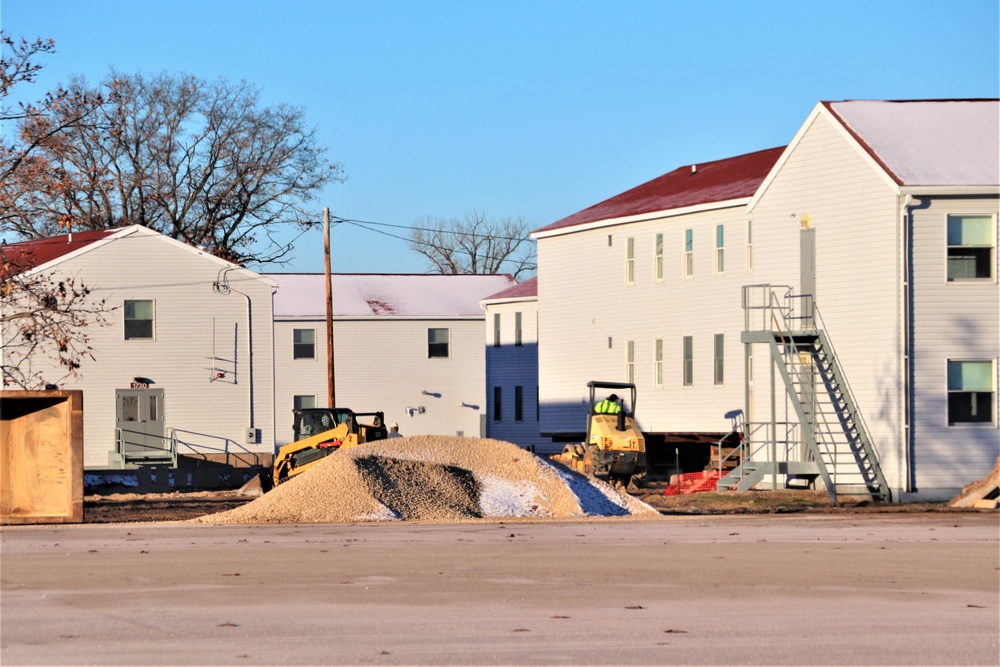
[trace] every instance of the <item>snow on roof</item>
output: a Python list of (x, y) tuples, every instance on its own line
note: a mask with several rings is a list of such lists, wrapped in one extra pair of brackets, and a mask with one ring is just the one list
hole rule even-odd
[(785, 147), (777, 147), (720, 160), (684, 166), (542, 228), (534, 233), (550, 231), (598, 221), (752, 197), (782, 153)]
[[(427, 317), (483, 317), (483, 312), (479, 303), (485, 297), (516, 284), (510, 274), (492, 275), (386, 274), (332, 274), (333, 316), (386, 317), (422, 316)], [(325, 275), (321, 273), (265, 274), (280, 284), (274, 298), (274, 317), (325, 317), (326, 288)]]
[(4, 260), (11, 263), (11, 273), (21, 273), (55, 260), (108, 237), (120, 231), (123, 228), (87, 231), (41, 239), (36, 239), (20, 242), (3, 244), (0, 248)]
[(900, 185), (949, 186), (1000, 185), (1000, 100), (986, 100), (920, 100), (898, 101), (858, 100), (823, 103)]
[(489, 301), (513, 299), (532, 297), (538, 297), (537, 284), (537, 276), (536, 276), (494, 294), (485, 297), (482, 301)]

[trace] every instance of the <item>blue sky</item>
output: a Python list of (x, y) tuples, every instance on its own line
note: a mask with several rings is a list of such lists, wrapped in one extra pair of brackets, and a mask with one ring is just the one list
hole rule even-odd
[[(35, 95), (79, 73), (96, 83), (111, 67), (127, 72), (183, 72), (205, 78), (245, 79), (261, 88), (265, 102), (302, 106), (333, 161), (342, 164), (349, 179), (323, 191), (316, 215), (327, 205), (334, 216), (406, 226), (426, 217), (459, 217), (475, 208), (497, 217), (523, 215), (536, 229), (686, 163), (709, 161), (787, 143), (819, 100), (1000, 97), (1000, 17), (997, 0), (846, 0), (819, 2), (783, 0), (533, 1), (153, 0), (2, 0), (0, 23), (11, 36), (54, 38), (59, 53), (48, 58)], [(424, 272), (428, 266), (399, 239), (343, 223), (332, 230), (334, 272)], [(295, 259), (282, 271), (323, 271), (322, 232), (319, 227), (296, 240)]]

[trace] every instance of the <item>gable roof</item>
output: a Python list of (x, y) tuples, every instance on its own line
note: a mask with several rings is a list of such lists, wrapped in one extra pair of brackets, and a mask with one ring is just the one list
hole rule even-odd
[(587, 223), (740, 199), (751, 197), (774, 165), (785, 148), (777, 147), (715, 161), (684, 166), (537, 230), (535, 234), (582, 225)]
[(537, 275), (494, 294), (484, 297), (483, 301), (488, 302), (504, 300), (514, 300), (534, 298), (538, 296), (538, 282)]
[[(484, 297), (515, 285), (510, 274), (490, 275), (391, 274), (333, 274), (331, 278), (333, 297), (333, 316), (341, 317), (484, 317), (479, 303)], [(274, 298), (274, 316), (290, 318), (299, 317), (325, 317), (326, 282), (324, 273), (265, 274), (280, 284)]]
[(964, 100), (904, 100), (900, 101), (854, 100), (820, 103), (856, 139), (859, 144), (887, 173), (900, 186), (976, 186), (1000, 184), (1000, 99), (968, 99)]
[[(63, 257), (120, 232), (123, 228), (87, 231), (42, 239), (35, 239), (19, 242), (3, 244), (0, 248), (5, 263), (10, 262), (10, 273), (18, 273), (25, 272)], [(0, 268), (0, 274), (7, 274), (6, 270)]]

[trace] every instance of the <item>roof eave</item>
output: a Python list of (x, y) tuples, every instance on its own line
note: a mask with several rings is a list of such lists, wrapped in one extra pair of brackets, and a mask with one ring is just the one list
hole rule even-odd
[(700, 204), (680, 208), (657, 211), (634, 215), (606, 219), (545, 231), (536, 231), (531, 234), (531, 239), (540, 239), (603, 228), (678, 216), (708, 211), (745, 206), (750, 200), (749, 196), (741, 198)]
[(899, 194), (903, 195), (950, 196), (1000, 196), (1000, 185), (904, 185), (899, 188)]

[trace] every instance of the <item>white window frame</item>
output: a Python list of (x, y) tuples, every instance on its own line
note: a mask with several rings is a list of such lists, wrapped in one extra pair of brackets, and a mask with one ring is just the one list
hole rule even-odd
[[(996, 359), (968, 358), (952, 358), (946, 360), (946, 388), (948, 397), (946, 409), (946, 422), (949, 428), (995, 428), (997, 424), (997, 410)], [(951, 418), (951, 403), (952, 395), (965, 393), (990, 394), (989, 420), (975, 421), (964, 420), (954, 422)], [(974, 362), (989, 364), (988, 375), (989, 373), (988, 388), (982, 387), (971, 389), (953, 388), (953, 381), (955, 377), (953, 373), (953, 364), (967, 363)]]
[(635, 284), (635, 237), (626, 237), (625, 242), (626, 253), (625, 270), (625, 286), (631, 286)]
[[(292, 333), (293, 351), (293, 361), (302, 360), (314, 360), (317, 358), (316, 353), (316, 328), (293, 328)], [(312, 336), (312, 354), (308, 356), (304, 355), (300, 356), (297, 353), (297, 347), (307, 345), (307, 343), (295, 341), (299, 332), (311, 332)]]
[(682, 386), (686, 387), (690, 387), (694, 386), (694, 374), (693, 343), (694, 337), (690, 335), (682, 337)]
[(653, 350), (654, 352), (653, 375), (653, 382), (655, 388), (663, 388), (663, 372), (664, 368), (663, 349), (663, 338), (654, 338)]
[(493, 318), (493, 347), (497, 348), (501, 347), (501, 317), (500, 313), (494, 313)]
[(725, 345), (724, 334), (718, 333), (713, 335), (713, 371), (714, 385), (719, 386), (724, 385), (724, 359)]
[(693, 228), (684, 229), (683, 245), (682, 266), (683, 277), (686, 279), (693, 279)]
[[(316, 394), (305, 394), (303, 395), (293, 395), (293, 409), (307, 409), (316, 408)], [(306, 403), (310, 403), (307, 406)]]
[(714, 265), (714, 271), (715, 275), (723, 275), (725, 272), (725, 224), (717, 224), (715, 227), (715, 242)]
[[(427, 349), (428, 359), (446, 359), (450, 358), (451, 342), (451, 330), (447, 327), (427, 327)], [(441, 345), (441, 343), (431, 340), (431, 331), (445, 331), (447, 339), (445, 343), (447, 354), (443, 355), (435, 355), (431, 354), (432, 349), (431, 345)]]
[(515, 318), (514, 345), (518, 347), (523, 346), (523, 317), (521, 311), (515, 311)]
[(625, 346), (625, 370), (626, 382), (633, 383), (635, 382), (635, 340), (627, 340)]
[(503, 396), (502, 386), (494, 386), (493, 391), (493, 421), (500, 424), (503, 420), (502, 415), (502, 394)]
[[(154, 299), (123, 299), (122, 314), (123, 327), (122, 332), (124, 341), (155, 341), (156, 337), (156, 304)], [(128, 310), (128, 304), (150, 303), (151, 316), (148, 320), (150, 323), (150, 336), (145, 336), (129, 335), (127, 323), (131, 321), (147, 321), (146, 318), (126, 318), (126, 314)]]
[(523, 399), (524, 395), (523, 386), (514, 386), (514, 422), (524, 422), (523, 413)]
[[(946, 280), (950, 283), (990, 283), (996, 281), (996, 216), (989, 214), (948, 214), (946, 220)], [(984, 276), (962, 277), (952, 277), (952, 251), (966, 249), (980, 251), (980, 255), (984, 250), (988, 253), (987, 264), (989, 274)], [(952, 231), (952, 221), (967, 218), (978, 218), (988, 220), (989, 229), (988, 235), (977, 243), (962, 243)]]
[(654, 235), (654, 261), (653, 282), (664, 282), (664, 234), (661, 232)]
[(746, 220), (746, 273), (753, 273), (753, 220)]

